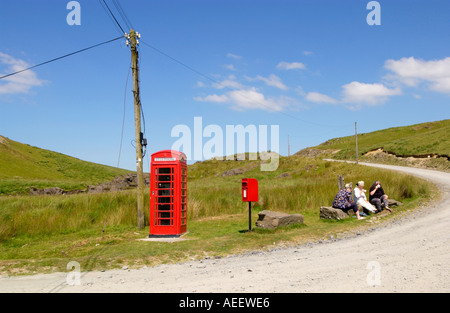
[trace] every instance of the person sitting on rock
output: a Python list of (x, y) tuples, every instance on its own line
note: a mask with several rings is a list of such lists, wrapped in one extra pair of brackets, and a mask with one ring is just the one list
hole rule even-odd
[(357, 205), (359, 205), (368, 210), (369, 212), (373, 213), (377, 213), (379, 212), (368, 200), (367, 202), (367, 198), (365, 194), (365, 190), (363, 189), (364, 185), (364, 181), (359, 181), (354, 189), (354, 199)]
[(351, 184), (346, 184), (344, 189), (340, 190), (335, 197), (335, 198), (332, 205), (333, 208), (340, 209), (346, 212), (346, 211), (353, 210), (356, 215), (358, 220), (362, 220), (366, 218), (362, 217), (361, 218), (358, 208), (357, 204), (353, 202), (352, 195), (352, 188)]
[(389, 207), (388, 197), (385, 193), (380, 183), (378, 180), (374, 182), (374, 184), (370, 187), (369, 192), (369, 199), (370, 203), (376, 206), (377, 210), (380, 211), (382, 210), (382, 205), (384, 205), (385, 209), (391, 212), (393, 211)]

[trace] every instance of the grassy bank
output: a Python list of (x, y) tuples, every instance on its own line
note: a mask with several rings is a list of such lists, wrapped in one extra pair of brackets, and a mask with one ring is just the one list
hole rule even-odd
[[(190, 166), (188, 174), (188, 228), (189, 234), (185, 236), (188, 240), (171, 244), (137, 241), (148, 235), (148, 226), (142, 232), (136, 229), (136, 212), (135, 191), (128, 191), (91, 195), (85, 194), (66, 196), (26, 196), (0, 197), (0, 272), (11, 274), (50, 271), (65, 271), (66, 263), (72, 260), (78, 261), (84, 270), (113, 268), (125, 265), (135, 266), (150, 265), (181, 261), (208, 256), (218, 256), (250, 250), (269, 248), (281, 242), (300, 243), (370, 226), (377, 218), (362, 222), (353, 219), (337, 222), (319, 220), (319, 208), (323, 205), (330, 205), (337, 191), (337, 175), (344, 175), (346, 182), (356, 182), (363, 179), (369, 185), (377, 179), (381, 180), (387, 193), (393, 198), (406, 203), (399, 211), (405, 211), (413, 208), (433, 195), (434, 189), (430, 183), (398, 173), (360, 166), (298, 157), (281, 158), (278, 170), (273, 172), (260, 172), (258, 161), (207, 161)], [(247, 205), (241, 202), (240, 187), (242, 177), (251, 177), (259, 179), (260, 201), (253, 206), (253, 221), (257, 220), (257, 212), (264, 209), (303, 214), (305, 218), (305, 226), (269, 231), (244, 232), (248, 228)], [(226, 175), (230, 169), (243, 169), (240, 175)], [(148, 190), (146, 196), (146, 208), (149, 202)], [(148, 225), (148, 212), (146, 212), (146, 225)]]
[[(369, 133), (364, 133), (358, 134), (358, 144), (359, 160), (367, 162), (387, 164), (433, 169), (443, 171), (450, 172), (450, 119), (407, 126), (385, 129)], [(349, 136), (331, 139), (317, 146), (304, 149), (296, 153), (297, 155), (311, 157), (331, 158), (341, 160), (354, 160), (356, 153), (354, 136)]]
[(20, 143), (4, 137), (0, 136), (0, 195), (15, 194), (28, 194), (31, 187), (42, 189), (49, 187), (59, 187), (67, 191), (81, 189), (85, 189), (88, 185), (92, 185), (112, 180), (116, 176), (125, 174), (129, 171), (84, 161), (59, 153), (42, 149), (25, 144)]
[[(407, 126), (385, 129), (369, 133), (358, 134), (358, 149), (360, 154), (364, 154), (382, 147), (384, 151), (389, 151), (399, 156), (420, 155), (433, 155), (433, 154), (450, 156), (450, 147), (449, 143), (450, 133), (450, 119)], [(354, 136), (337, 138), (332, 139), (316, 147), (323, 150), (327, 149), (340, 150), (334, 157), (340, 159), (355, 158), (355, 140)]]

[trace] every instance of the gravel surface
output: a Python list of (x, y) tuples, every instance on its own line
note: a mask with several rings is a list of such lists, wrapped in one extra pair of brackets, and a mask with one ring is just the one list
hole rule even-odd
[(433, 181), (442, 189), (442, 200), (430, 206), (422, 208), (401, 218), (393, 220), (378, 228), (340, 238), (333, 238), (296, 247), (278, 248), (269, 251), (248, 253), (218, 259), (212, 258), (171, 265), (162, 265), (150, 268), (113, 270), (109, 271), (81, 273), (80, 285), (71, 286), (67, 282), (67, 273), (60, 273), (22, 277), (0, 278), (0, 292), (77, 292), (188, 292), (258, 293), (290, 292), (450, 292), (449, 262), (450, 258), (450, 174), (429, 170), (383, 165), (365, 164), (405, 172)]

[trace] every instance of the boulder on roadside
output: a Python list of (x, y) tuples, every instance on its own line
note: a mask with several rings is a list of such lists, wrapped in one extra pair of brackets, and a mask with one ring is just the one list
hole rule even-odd
[(338, 220), (345, 219), (350, 217), (351, 216), (342, 210), (331, 207), (326, 207), (324, 206), (320, 208), (320, 219), (329, 219)]
[(388, 198), (388, 204), (390, 207), (395, 206), (399, 206), (403, 204), (402, 202), (392, 199)]
[(258, 213), (259, 217), (256, 223), (256, 227), (268, 229), (275, 229), (279, 227), (292, 225), (293, 224), (303, 224), (304, 220), (303, 215), (299, 214), (290, 214), (265, 210)]

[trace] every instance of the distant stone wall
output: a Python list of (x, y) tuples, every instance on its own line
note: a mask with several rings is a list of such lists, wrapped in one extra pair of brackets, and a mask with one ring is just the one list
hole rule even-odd
[[(131, 189), (137, 187), (137, 174), (133, 173), (128, 174), (116, 177), (113, 181), (104, 183), (97, 185), (91, 185), (86, 189), (80, 190), (66, 191), (58, 187), (52, 187), (40, 189), (34, 187), (30, 188), (30, 195), (66, 195), (84, 193), (99, 193), (111, 191), (117, 191)], [(148, 187), (150, 184), (150, 174), (144, 174), (144, 184)]]

